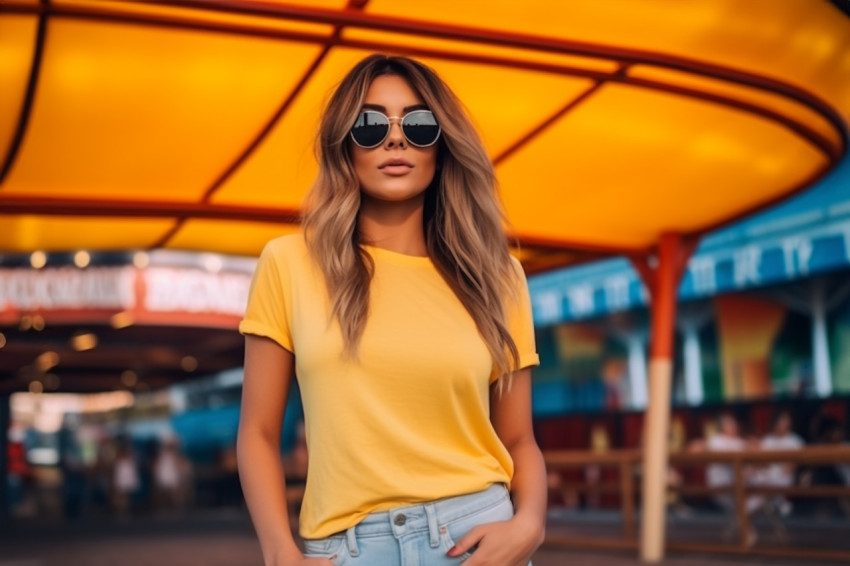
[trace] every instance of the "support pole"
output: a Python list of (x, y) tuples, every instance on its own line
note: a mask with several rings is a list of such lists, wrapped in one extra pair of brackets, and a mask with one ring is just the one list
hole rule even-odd
[(817, 395), (822, 398), (832, 395), (832, 380), (826, 322), (827, 314), (825, 280), (816, 278), (811, 285), (812, 343), (814, 378)]
[(647, 400), (647, 366), (645, 350), (645, 337), (639, 333), (635, 332), (628, 335), (626, 340), (628, 352), (628, 365), (629, 381), (631, 396), (631, 405), (633, 409), (642, 410), (646, 408)]
[(710, 322), (713, 316), (713, 308), (709, 302), (700, 302), (682, 306), (678, 311), (677, 320), (679, 329), (682, 333), (684, 338), (683, 349), (684, 375), (685, 379), (684, 386), (685, 399), (691, 405), (699, 405), (703, 402), (704, 396), (701, 347), (699, 337), (699, 331)]
[(668, 437), (670, 414), (673, 350), (677, 288), (688, 258), (696, 246), (696, 242), (684, 244), (679, 234), (667, 233), (661, 236), (657, 265), (652, 268), (644, 261), (633, 260), (651, 294), (652, 332), (649, 371), (649, 400), (644, 422), (643, 493), (640, 551), (641, 560), (645, 562), (658, 562), (664, 558), (665, 536), (666, 485), (668, 458)]
[(703, 399), (703, 384), (701, 351), (698, 333), (695, 325), (686, 325), (684, 331), (685, 398), (690, 405), (698, 405), (702, 403)]

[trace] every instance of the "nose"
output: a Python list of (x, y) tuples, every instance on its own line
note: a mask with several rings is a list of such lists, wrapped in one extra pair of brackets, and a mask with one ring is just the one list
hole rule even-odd
[(402, 147), (406, 147), (407, 142), (403, 134), (401, 120), (397, 119), (390, 119), (390, 130), (384, 143), (386, 148)]

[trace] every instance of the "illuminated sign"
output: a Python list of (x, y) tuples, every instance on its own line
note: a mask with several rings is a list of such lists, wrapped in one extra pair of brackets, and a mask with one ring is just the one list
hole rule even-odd
[(130, 321), (168, 324), (211, 325), (230, 327), (235, 325), (244, 313), (251, 279), (250, 273), (224, 271), (213, 273), (195, 268), (167, 267), (155, 266), (144, 269), (124, 266), (120, 267), (94, 267), (83, 269), (68, 267), (35, 269), (25, 268), (0, 269), (0, 314), (13, 321), (19, 313), (34, 312), (44, 313), (47, 318), (54, 313), (54, 320), (71, 321), (80, 318), (91, 318), (99, 313), (126, 313)]
[(143, 272), (146, 290), (144, 301), (145, 308), (150, 311), (199, 313), (204, 312), (242, 316), (245, 310), (250, 282), (250, 276), (239, 273), (211, 273), (198, 270), (152, 267)]
[(134, 269), (126, 267), (113, 268), (109, 267), (82, 269), (68, 267), (37, 270), (33, 269), (0, 269), (0, 310), (21, 310), (25, 311), (71, 309), (112, 309), (121, 310), (135, 308), (136, 300), (134, 287), (136, 274)]

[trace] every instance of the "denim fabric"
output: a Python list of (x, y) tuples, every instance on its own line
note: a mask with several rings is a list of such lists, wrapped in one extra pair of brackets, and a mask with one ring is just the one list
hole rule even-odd
[(354, 527), (324, 539), (305, 540), (306, 557), (326, 557), (337, 566), (451, 566), (461, 564), (471, 553), (456, 557), (446, 556), (449, 549), (475, 526), (493, 522), (509, 520), (514, 515), (509, 493), (503, 484), (497, 484), (481, 492), (443, 499), (427, 503), (401, 507), (387, 511), (370, 514)]

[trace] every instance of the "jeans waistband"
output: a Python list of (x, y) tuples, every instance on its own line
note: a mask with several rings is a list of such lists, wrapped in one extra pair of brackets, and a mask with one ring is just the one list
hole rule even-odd
[(489, 508), (510, 497), (505, 485), (500, 483), (492, 485), (483, 491), (445, 498), (421, 504), (403, 506), (388, 510), (369, 514), (357, 525), (351, 528), (347, 534), (358, 537), (388, 535), (402, 536), (406, 533), (421, 531), (430, 531), (435, 532), (438, 526)]

